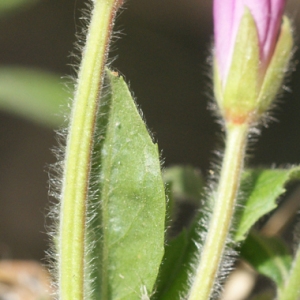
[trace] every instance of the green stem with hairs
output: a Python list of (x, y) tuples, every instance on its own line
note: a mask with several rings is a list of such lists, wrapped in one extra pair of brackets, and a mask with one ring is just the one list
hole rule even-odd
[(87, 35), (86, 44), (83, 50), (82, 59), (79, 71), (78, 79), (71, 116), (68, 135), (64, 165), (63, 183), (62, 188), (61, 199), (59, 233), (58, 240), (58, 283), (59, 287), (58, 294), (60, 300), (80, 300), (84, 299), (84, 263), (85, 251), (86, 205), (89, 185), (89, 181), (95, 122), (101, 94), (104, 71), (112, 29), (115, 17), (116, 11), (120, 2), (119, 0), (95, 0), (91, 19)]
[(233, 216), (241, 175), (243, 169), (245, 152), (247, 141), (247, 136), (249, 129), (248, 124), (227, 124), (227, 135), (226, 139), (225, 150), (219, 182), (219, 184), (216, 195), (212, 195), (214, 202), (212, 217), (209, 224), (208, 231), (202, 251), (199, 264), (196, 271), (188, 299), (191, 300), (208, 300), (212, 292), (224, 252), (225, 247)]

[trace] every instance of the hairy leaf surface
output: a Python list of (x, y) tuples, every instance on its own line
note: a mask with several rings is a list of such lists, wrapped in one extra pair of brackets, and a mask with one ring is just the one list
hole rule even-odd
[[(165, 209), (165, 195), (160, 166), (159, 155), (157, 145), (153, 143), (144, 123), (140, 116), (126, 84), (122, 78), (113, 73), (108, 72), (108, 83), (110, 87), (110, 91), (106, 98), (110, 98), (107, 105), (100, 107), (99, 117), (105, 120), (99, 123), (107, 129), (99, 128), (98, 138), (105, 138), (100, 148), (100, 157), (101, 165), (99, 173), (100, 179), (100, 215), (96, 215), (92, 221), (96, 233), (98, 229), (102, 237), (94, 236), (96, 245), (93, 251), (94, 256), (98, 252), (98, 258), (90, 265), (96, 280), (92, 289), (93, 299), (106, 299), (117, 300), (126, 299), (139, 300), (152, 292), (164, 251)], [(90, 234), (90, 244), (93, 242)]]

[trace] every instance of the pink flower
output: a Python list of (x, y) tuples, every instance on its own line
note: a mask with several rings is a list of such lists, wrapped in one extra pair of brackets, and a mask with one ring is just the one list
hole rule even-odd
[(248, 8), (256, 24), (258, 38), (259, 42), (260, 61), (259, 74), (263, 76), (272, 57), (280, 30), (285, 3), (285, 0), (214, 0), (214, 25), (215, 47), (215, 56), (222, 85), (224, 85), (229, 71), (234, 50), (237, 33), (240, 25), (240, 22), (245, 12), (245, 8)]

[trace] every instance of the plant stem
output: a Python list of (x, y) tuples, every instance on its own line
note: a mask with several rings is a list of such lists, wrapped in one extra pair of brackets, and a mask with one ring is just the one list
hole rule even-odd
[(79, 72), (78, 79), (71, 116), (65, 156), (63, 180), (61, 199), (59, 232), (58, 247), (58, 260), (59, 300), (80, 300), (84, 299), (84, 267), (85, 247), (84, 247), (86, 220), (86, 206), (89, 184), (89, 179), (95, 122), (101, 94), (104, 71), (113, 23), (119, 1), (117, 0), (95, 0), (94, 6), (87, 36), (86, 45), (83, 51), (82, 60)]
[(240, 181), (241, 174), (243, 167), (247, 137), (249, 126), (246, 124), (228, 124), (225, 150), (219, 182), (219, 184), (215, 198), (213, 211), (204, 245), (202, 251), (199, 263), (190, 292), (188, 300), (208, 300), (211, 294), (218, 272), (226, 244), (226, 241), (230, 228)]
[(293, 265), (288, 278), (287, 279), (283, 287), (278, 289), (278, 300), (296, 300), (300, 299), (300, 251), (300, 247), (299, 245)]

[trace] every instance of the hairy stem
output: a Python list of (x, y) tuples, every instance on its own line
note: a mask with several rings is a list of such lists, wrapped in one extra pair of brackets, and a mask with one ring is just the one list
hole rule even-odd
[(296, 300), (300, 299), (300, 251), (300, 247), (299, 245), (293, 265), (288, 278), (287, 279), (283, 287), (278, 290), (278, 300)]
[(214, 205), (212, 217), (210, 221), (208, 231), (202, 251), (198, 268), (190, 291), (189, 300), (208, 300), (211, 294), (218, 272), (224, 251), (228, 234), (230, 229), (233, 214), (240, 181), (241, 174), (243, 167), (248, 130), (249, 128), (247, 124), (233, 125), (229, 124), (227, 128), (227, 134), (224, 157), (217, 192), (214, 196)]
[(95, 122), (101, 94), (104, 71), (112, 28), (117, 7), (120, 2), (119, 0), (95, 0), (93, 10), (81, 63), (71, 116), (65, 156), (63, 180), (61, 199), (60, 217), (58, 247), (58, 262), (59, 300), (84, 300), (84, 265), (85, 249), (84, 245), (86, 221), (86, 206), (89, 183), (89, 179)]

